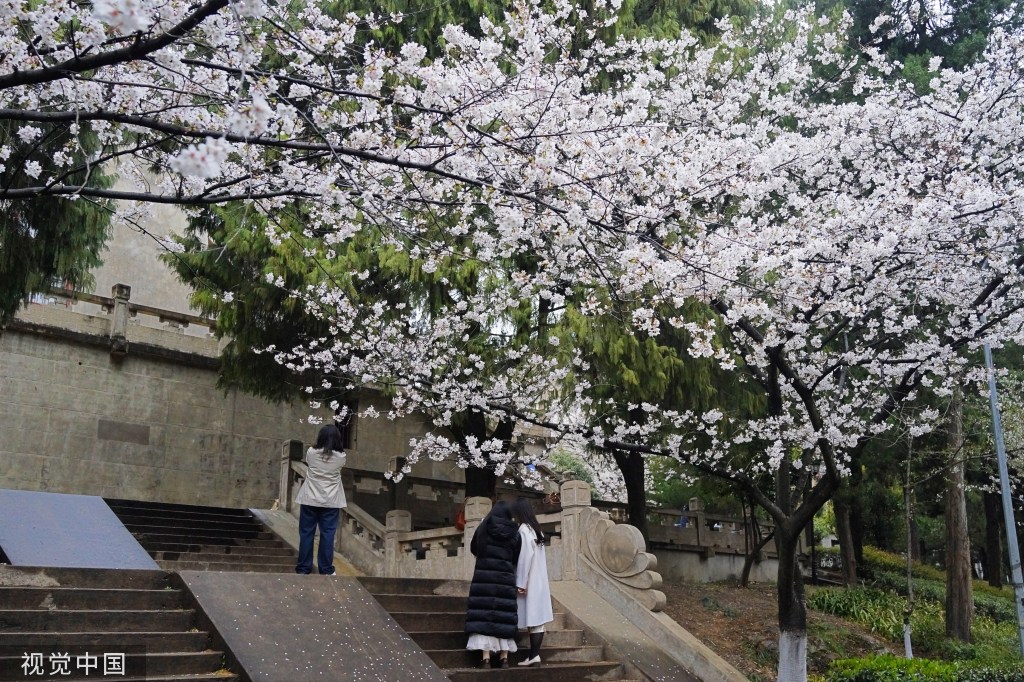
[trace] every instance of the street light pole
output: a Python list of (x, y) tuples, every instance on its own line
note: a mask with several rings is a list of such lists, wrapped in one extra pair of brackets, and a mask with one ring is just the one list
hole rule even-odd
[(998, 405), (996, 385), (991, 346), (986, 342), (983, 346), (988, 378), (991, 409), (1001, 490), (1001, 494), (1009, 553), (1012, 583), (1014, 587), (1017, 621), (1022, 655), (1024, 655), (1024, 579), (1018, 542), (1008, 474), (1008, 468), (1000, 414)]

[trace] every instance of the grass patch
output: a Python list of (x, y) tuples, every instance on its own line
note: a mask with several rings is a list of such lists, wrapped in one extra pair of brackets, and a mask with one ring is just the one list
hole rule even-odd
[(1001, 664), (990, 666), (980, 666), (918, 658), (911, 660), (886, 655), (855, 659), (837, 660), (831, 665), (823, 678), (825, 682), (899, 682), (910, 681), (945, 682), (1024, 682), (1024, 671), (1019, 665)]
[(704, 596), (701, 601), (702, 606), (707, 610), (712, 611), (717, 611), (730, 618), (735, 618), (738, 616), (738, 612), (734, 609), (728, 606), (723, 606), (719, 601), (714, 598), (709, 596)]
[[(910, 624), (915, 654), (951, 661), (958, 661), (982, 664), (996, 664), (1020, 658), (1016, 646), (1016, 621), (1000, 622), (983, 615), (976, 615), (972, 632), (972, 642), (966, 644), (945, 638), (944, 611), (942, 603), (922, 596), (915, 604), (910, 614)], [(812, 608), (857, 622), (894, 643), (902, 642), (903, 624), (908, 604), (904, 596), (873, 587), (860, 588), (820, 588), (809, 594), (808, 605)]]

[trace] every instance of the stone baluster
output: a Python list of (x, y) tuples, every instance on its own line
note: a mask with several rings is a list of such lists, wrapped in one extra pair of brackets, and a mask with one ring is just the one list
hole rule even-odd
[(696, 543), (699, 547), (708, 544), (708, 535), (703, 501), (697, 497), (692, 497), (689, 501), (688, 506), (691, 513), (689, 517), (691, 523), (696, 527)]
[(464, 579), (471, 579), (475, 565), (475, 558), (470, 550), (471, 541), (474, 534), (484, 517), (489, 513), (492, 506), (492, 499), (485, 497), (467, 497), (465, 503), (465, 525), (463, 538), (464, 556)]
[(282, 445), (279, 469), (280, 474), (278, 498), (279, 509), (289, 512), (293, 512), (293, 483), (294, 479), (291, 469), (291, 461), (296, 460), (301, 461), (303, 443), (297, 440), (285, 440)]
[(385, 529), (385, 552), (384, 577), (401, 577), (401, 571), (400, 562), (402, 558), (400, 554), (398, 537), (400, 533), (411, 531), (412, 525), (410, 512), (402, 510), (392, 510), (387, 513)]
[(128, 351), (127, 329), (130, 316), (130, 309), (129, 304), (131, 289), (129, 285), (119, 283), (112, 286), (112, 296), (114, 303), (109, 335), (110, 339), (110, 351), (113, 356), (120, 357), (127, 355)]
[[(403, 473), (401, 480), (389, 479), (387, 485), (390, 498), (389, 501), (389, 508), (395, 510), (408, 505), (409, 493), (409, 481)], [(396, 476), (401, 473), (408, 460), (403, 456), (394, 456), (389, 459), (388, 469), (392, 474)]]
[(659, 590), (663, 580), (657, 570), (657, 558), (646, 550), (646, 543), (639, 530), (629, 524), (617, 524), (609, 518), (608, 514), (591, 507), (590, 486), (583, 481), (567, 481), (561, 486), (563, 558), (563, 580), (581, 580), (589, 570), (597, 571), (615, 584), (617, 588), (653, 611), (661, 610), (665, 603), (665, 594)]
[(563, 580), (578, 580), (578, 558), (582, 545), (582, 537), (580, 523), (580, 517), (583, 511), (590, 508), (591, 500), (591, 492), (590, 487), (586, 482), (575, 480), (570, 480), (562, 483), (560, 487), (560, 495), (562, 510), (561, 530), (562, 534), (563, 560)]

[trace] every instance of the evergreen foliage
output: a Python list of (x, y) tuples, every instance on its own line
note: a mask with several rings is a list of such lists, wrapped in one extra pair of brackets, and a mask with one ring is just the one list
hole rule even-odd
[[(10, 321), (29, 294), (44, 291), (53, 284), (79, 290), (92, 288), (93, 279), (89, 271), (101, 263), (100, 255), (110, 232), (110, 205), (94, 199), (38, 196), (3, 202), (0, 206), (0, 326)], [(36, 187), (39, 183), (37, 176), (51, 177), (59, 171), (53, 157), (60, 155), (80, 161), (79, 169), (66, 175), (66, 183), (99, 188), (109, 188), (114, 180), (102, 166), (85, 164), (85, 160), (96, 154), (98, 144), (88, 125), (82, 123), (77, 134), (73, 134), (71, 125), (41, 124), (35, 126), (37, 135), (31, 139), (14, 134), (21, 126), (9, 121), (0, 124), (0, 148), (6, 156), (0, 157), (0, 185), (12, 189)]]
[[(310, 373), (299, 375), (275, 362), (262, 348), (291, 348), (323, 334), (322, 321), (305, 314), (292, 298), (264, 280), (268, 272), (282, 273), (287, 289), (315, 286), (327, 279), (340, 280), (367, 301), (378, 295), (381, 305), (421, 308), (429, 316), (431, 305), (460, 287), (467, 292), (486, 285), (472, 258), (449, 258), (432, 273), (424, 273), (405, 255), (414, 244), (391, 246), (375, 242), (370, 218), (357, 238), (340, 252), (317, 251), (323, 241), (304, 230), (300, 204), (295, 204), (253, 236), (240, 228), (246, 220), (257, 220), (242, 205), (207, 208), (190, 220), (183, 252), (164, 259), (193, 290), (192, 305), (217, 319), (216, 335), (228, 339), (221, 356), (220, 387), (237, 388), (278, 401), (294, 397), (298, 388), (315, 393), (322, 379)], [(553, 332), (566, 342), (581, 345), (597, 371), (609, 379), (603, 385), (609, 391), (626, 391), (638, 398), (682, 406), (711, 402), (711, 371), (680, 357), (678, 342), (631, 335), (621, 319), (607, 317), (592, 322), (572, 311), (588, 293), (566, 292), (570, 302), (565, 311), (548, 310), (543, 300), (515, 311), (509, 322), (513, 344), (525, 345)], [(361, 16), (402, 16), (401, 21), (368, 25), (360, 40), (362, 45), (373, 43), (394, 48), (413, 40), (427, 48), (429, 59), (442, 47), (441, 27), (452, 22), (475, 32), (480, 17), (498, 18), (504, 6), (491, 0), (459, 0), (450, 3), (392, 0), (369, 4), (359, 0), (336, 0), (328, 4), (335, 17), (353, 12)], [(607, 38), (617, 34), (674, 36), (684, 24), (709, 39), (715, 32), (715, 21), (730, 14), (750, 11), (750, 0), (703, 0), (699, 2), (626, 0)], [(482, 331), (469, 345), (484, 351), (488, 344), (507, 342)], [(418, 217), (436, 222), (430, 214)]]

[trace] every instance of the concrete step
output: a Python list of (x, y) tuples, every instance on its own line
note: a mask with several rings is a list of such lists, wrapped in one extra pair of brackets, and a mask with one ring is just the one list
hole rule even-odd
[(188, 553), (195, 553), (229, 555), (235, 556), (248, 555), (279, 556), (295, 556), (295, 550), (287, 546), (246, 546), (223, 544), (177, 543), (155, 543), (147, 542), (145, 546), (152, 556), (154, 552), (162, 552), (183, 554)]
[(439, 589), (445, 595), (461, 595), (468, 596), (469, 590), (469, 581), (436, 579), (396, 578), (390, 578), (363, 576), (358, 579), (368, 591), (375, 594), (432, 595), (438, 593)]
[(192, 609), (156, 610), (66, 610), (12, 609), (0, 609), (0, 631), (11, 632), (53, 632), (116, 631), (132, 632), (139, 631), (184, 631), (191, 628), (195, 615)]
[[(172, 573), (155, 569), (130, 569), (120, 570), (84, 568), (26, 567), (16, 567), (11, 574), (5, 577), (4, 584), (10, 587), (55, 584), (59, 586), (94, 589), (127, 589), (150, 590), (176, 589), (179, 585), (176, 577)], [(5, 605), (0, 601), (0, 609)]]
[(460, 613), (465, 614), (467, 607), (467, 597), (460, 596), (386, 594), (374, 594), (373, 596), (386, 611), (427, 612), (435, 613), (439, 612)]
[(166, 532), (160, 529), (153, 531), (145, 530), (131, 533), (143, 547), (148, 549), (150, 544), (197, 544), (217, 546), (283, 548), (287, 546), (280, 540), (273, 538), (239, 538), (190, 534), (178, 532)]
[(295, 555), (273, 555), (249, 554), (238, 555), (219, 552), (198, 552), (192, 553), (158, 552), (150, 551), (150, 555), (158, 562), (218, 563), (247, 565), (248, 564), (279, 564), (295, 567)]
[(124, 609), (137, 610), (156, 610), (180, 607), (182, 601), (182, 591), (174, 589), (158, 590), (144, 590), (97, 588), (55, 587), (0, 587), (0, 602), (6, 609), (63, 609), (96, 610)]
[[(462, 629), (449, 631), (407, 631), (410, 637), (424, 650), (436, 650), (464, 648), (467, 641), (467, 636)], [(564, 629), (566, 630), (550, 630), (545, 633), (544, 647), (580, 647), (586, 643), (584, 631), (580, 630)], [(524, 633), (520, 633), (520, 637), (516, 640), (521, 648), (528, 647), (528, 636)]]
[(248, 572), (286, 573), (294, 572), (295, 562), (276, 564), (242, 563), (208, 562), (184, 561), (171, 561), (161, 560), (157, 562), (160, 567), (167, 570), (182, 571), (190, 570), (195, 571)]
[[(602, 662), (604, 651), (602, 646), (580, 646), (578, 647), (542, 647), (541, 654), (542, 662), (546, 663), (593, 662)], [(460, 649), (425, 650), (429, 657), (440, 667), (445, 669), (464, 668), (471, 668), (481, 661), (481, 652), (465, 650), (464, 646)], [(518, 653), (510, 655), (513, 664), (525, 658), (528, 649), (524, 646)]]
[(241, 539), (275, 540), (276, 536), (272, 532), (262, 530), (258, 527), (237, 530), (213, 527), (205, 528), (186, 528), (162, 524), (156, 522), (143, 525), (125, 524), (126, 528), (135, 536), (149, 536), (156, 535), (185, 537), (190, 542), (207, 542), (218, 545), (218, 539), (228, 540)]
[(202, 520), (214, 522), (233, 523), (259, 523), (258, 519), (250, 513), (242, 515), (236, 514), (225, 514), (203, 511), (132, 507), (113, 505), (108, 505), (119, 518), (127, 516), (138, 517), (151, 517), (181, 520)]
[(57, 645), (71, 648), (84, 647), (96, 647), (106, 651), (114, 651), (116, 646), (144, 646), (149, 653), (181, 652), (202, 651), (208, 649), (210, 644), (210, 634), (204, 631), (186, 632), (58, 632), (20, 632), (4, 634), (0, 633), (0, 647), (16, 646), (29, 647), (36, 646), (49, 648)]
[(175, 511), (186, 513), (201, 513), (217, 515), (251, 517), (251, 512), (245, 508), (229, 508), (198, 505), (191, 505), (171, 503), (110, 498), (105, 498), (105, 502), (112, 508), (119, 507), (133, 509), (145, 509), (158, 510), (170, 512)]
[(512, 665), (508, 668), (467, 668), (449, 669), (445, 671), (451, 682), (471, 682), (495, 680), (499, 682), (593, 682), (603, 680), (623, 680), (624, 668), (620, 663), (610, 661), (574, 663), (544, 663), (542, 654), (542, 662), (541, 666), (521, 667), (514, 665), (522, 658), (512, 654)]
[[(417, 630), (421, 631), (425, 628), (430, 628), (436, 631), (443, 631), (460, 630), (465, 626), (465, 611), (456, 613), (442, 612), (437, 613), (413, 611), (390, 611), (389, 613), (402, 628), (408, 630)], [(565, 628), (565, 613), (555, 613), (553, 622), (547, 625), (547, 629), (558, 630)]]
[(186, 518), (169, 516), (133, 514), (117, 514), (119, 519), (126, 527), (151, 525), (168, 527), (225, 529), (238, 530), (263, 530), (263, 525), (254, 519), (241, 517), (233, 517), (213, 518), (196, 516), (192, 518)]

